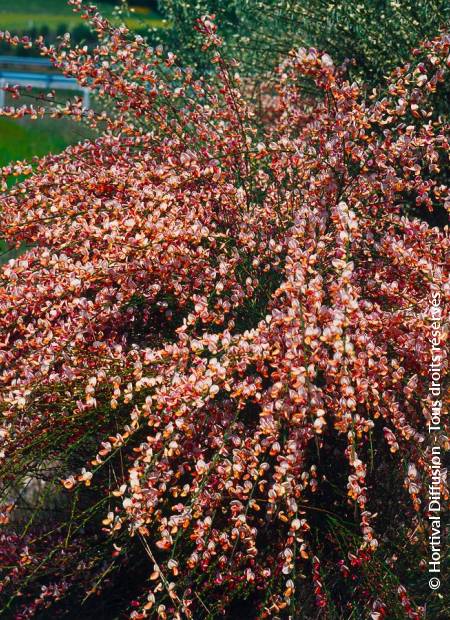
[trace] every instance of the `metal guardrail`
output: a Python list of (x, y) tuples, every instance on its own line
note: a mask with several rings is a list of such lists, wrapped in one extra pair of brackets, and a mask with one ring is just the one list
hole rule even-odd
[(37, 88), (59, 90), (76, 90), (83, 93), (83, 105), (85, 109), (89, 109), (90, 101), (90, 96), (89, 89), (81, 86), (75, 78), (69, 78), (56, 74), (46, 74), (26, 72), (18, 72), (4, 71), (0, 70), (0, 108), (5, 106), (5, 92), (4, 88), (8, 85), (29, 86)]
[(42, 57), (30, 57), (10, 56), (0, 55), (0, 64), (14, 66), (14, 65), (27, 66), (50, 67), (52, 66), (51, 62), (48, 58)]

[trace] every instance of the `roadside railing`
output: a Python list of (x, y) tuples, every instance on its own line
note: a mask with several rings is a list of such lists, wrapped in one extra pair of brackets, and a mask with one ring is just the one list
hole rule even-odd
[[(0, 68), (0, 107), (5, 107), (6, 95), (5, 87), (15, 85), (51, 90), (72, 90), (81, 92), (83, 95), (83, 107), (88, 110), (90, 106), (90, 92), (88, 88), (81, 86), (75, 78), (70, 78), (54, 73), (37, 73), (29, 71), (16, 71), (4, 70)], [(51, 67), (50, 61), (45, 58), (34, 58), (18, 57), (0, 56), (0, 65), (32, 67)]]

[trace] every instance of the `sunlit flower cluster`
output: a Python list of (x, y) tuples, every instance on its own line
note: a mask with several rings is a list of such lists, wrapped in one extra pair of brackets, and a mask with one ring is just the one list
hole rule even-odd
[[(106, 587), (111, 573), (126, 566), (136, 543), (145, 557), (143, 585), (128, 601), (129, 618), (208, 618), (225, 615), (236, 598), (253, 600), (254, 618), (300, 618), (307, 588), (320, 608), (330, 605), (326, 581), (332, 563), (345, 582), (375, 560), (384, 542), (377, 524), (380, 499), (377, 489), (386, 479), (386, 462), (400, 473), (397, 500), (402, 506), (405, 529), (425, 523), (431, 400), (427, 393), (426, 370), (430, 360), (427, 314), (431, 289), (440, 291), (446, 327), (450, 292), (448, 229), (433, 228), (408, 212), (408, 205), (424, 211), (450, 206), (449, 191), (441, 174), (448, 148), (447, 127), (433, 115), (432, 96), (449, 70), (450, 37), (445, 33), (413, 53), (411, 63), (393, 73), (383, 92), (367, 95), (361, 86), (349, 82), (327, 53), (296, 49), (259, 90), (250, 88), (233, 61), (223, 56), (215, 22), (207, 16), (197, 23), (214, 70), (204, 78), (179, 65), (176, 56), (108, 23), (94, 9), (72, 0), (98, 33), (97, 48), (72, 47), (66, 37), (56, 49), (35, 43), (57, 68), (98, 93), (98, 105), (86, 112), (78, 99), (50, 109), (53, 116), (71, 118), (89, 125), (96, 136), (56, 155), (3, 167), (0, 233), (12, 245), (26, 244), (27, 250), (2, 266), (0, 298), (1, 466), (4, 491), (2, 597), (21, 620), (52, 604), (58, 612), (63, 597), (88, 597)], [(55, 462), (54, 490), (64, 507), (47, 532), (34, 533), (32, 519), (18, 542), (10, 489), (43, 460)], [(403, 608), (408, 618), (421, 618), (422, 611), (398, 582), (386, 601), (375, 583), (355, 589), (374, 619), (389, 617), (389, 604)], [(354, 524), (351, 546), (347, 551), (323, 530), (326, 515)], [(49, 107), (28, 105), (0, 110), (12, 118), (48, 115)], [(45, 566), (59, 567), (40, 581), (41, 591), (26, 587)], [(303, 94), (305, 80), (315, 84), (314, 99)], [(15, 174), (28, 177), (8, 188), (7, 180)], [(48, 555), (48, 541), (62, 553)]]

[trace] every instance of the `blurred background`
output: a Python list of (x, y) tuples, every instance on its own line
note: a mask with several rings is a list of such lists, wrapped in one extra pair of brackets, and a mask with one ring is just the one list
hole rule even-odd
[[(42, 34), (49, 43), (55, 43), (58, 37), (69, 31), (73, 43), (93, 44), (94, 38), (89, 28), (79, 15), (74, 14), (65, 0), (0, 0), (0, 30), (19, 35), (27, 35), (33, 38)], [(15, 120), (2, 117), (0, 121), (0, 165), (5, 165), (13, 160), (24, 159), (62, 150), (67, 145), (83, 137), (83, 128), (65, 120), (56, 123), (50, 119), (37, 122), (25, 119)], [(65, 93), (61, 82), (43, 81), (44, 77), (55, 72), (44, 59), (37, 60), (36, 49), (26, 50), (20, 47), (13, 47), (0, 40), (0, 80), (3, 84), (8, 83), (15, 84), (27, 81), (35, 87), (30, 92), (30, 97), (49, 88), (57, 87), (58, 99), (65, 99), (69, 92)], [(149, 28), (163, 28), (166, 23), (158, 12), (156, 0), (132, 0), (128, 3), (134, 12), (124, 18), (127, 25), (135, 30), (148, 34)], [(98, 0), (95, 2), (105, 16), (113, 17), (115, 7), (121, 0)], [(0, 104), (8, 105), (13, 103), (7, 95), (1, 95)]]

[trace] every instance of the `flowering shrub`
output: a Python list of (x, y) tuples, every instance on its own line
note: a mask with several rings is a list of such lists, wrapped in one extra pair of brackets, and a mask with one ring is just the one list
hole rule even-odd
[[(440, 178), (448, 147), (447, 128), (428, 102), (449, 71), (450, 36), (443, 34), (413, 52), (411, 62), (393, 73), (384, 90), (367, 99), (325, 52), (295, 49), (257, 93), (223, 52), (213, 19), (199, 19), (204, 53), (216, 69), (199, 80), (170, 53), (151, 48), (124, 27), (114, 28), (93, 9), (71, 0), (93, 25), (100, 42), (92, 52), (63, 39), (57, 48), (35, 43), (61, 71), (95, 90), (104, 104), (86, 112), (78, 98), (50, 112), (87, 123), (98, 136), (32, 163), (18, 162), (2, 169), (1, 234), (12, 245), (27, 244), (27, 251), (1, 268), (1, 354), (2, 614), (15, 618), (47, 617), (214, 618), (313, 618), (321, 607), (324, 617), (421, 618), (427, 595), (415, 576), (426, 553), (426, 500), (430, 449), (428, 431), (432, 403), (426, 380), (430, 356), (428, 310), (432, 293), (441, 297), (443, 326), (448, 325), (449, 233), (406, 215), (405, 204), (431, 211), (437, 204), (450, 208), (449, 191)], [(14, 118), (48, 114), (47, 105), (25, 105), (0, 111)], [(21, 488), (35, 480), (42, 490), (32, 506), (23, 505)], [(302, 92), (306, 78), (322, 93), (313, 100)], [(8, 189), (8, 177), (27, 174), (27, 178)], [(3, 33), (12, 44), (30, 44)], [(48, 514), (47, 498), (56, 505)]]

